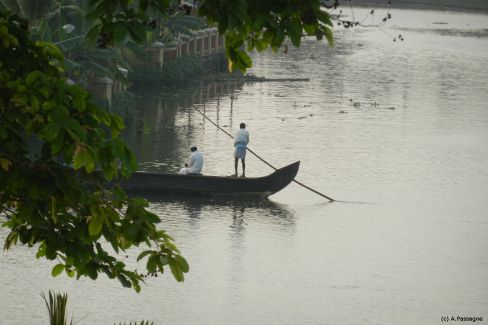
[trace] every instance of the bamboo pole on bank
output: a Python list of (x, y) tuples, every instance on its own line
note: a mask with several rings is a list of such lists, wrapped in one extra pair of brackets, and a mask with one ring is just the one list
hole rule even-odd
[[(307, 189), (331, 201), (331, 202), (335, 201), (335, 200), (311, 188), (299, 182), (294, 179), (293, 181), (298, 184)], [(198, 112), (202, 115), (202, 116), (208, 120), (219, 129), (229, 136), (229, 137), (233, 138), (235, 138), (219, 126), (216, 124), (209, 118), (206, 115), (196, 108), (193, 108)], [(272, 168), (272, 169), (277, 170), (277, 169), (255, 153), (250, 149), (246, 148), (249, 151), (259, 159)]]

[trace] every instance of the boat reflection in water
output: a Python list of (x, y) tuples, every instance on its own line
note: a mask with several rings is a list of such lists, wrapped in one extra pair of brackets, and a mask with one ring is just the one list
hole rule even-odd
[(156, 194), (144, 193), (144, 197), (150, 204), (150, 209), (157, 213), (163, 220), (163, 222), (176, 222), (181, 225), (182, 218), (191, 224), (197, 221), (204, 221), (207, 219), (227, 219), (232, 218), (232, 223), (231, 227), (238, 229), (247, 223), (256, 221), (260, 223), (264, 223), (282, 228), (293, 228), (295, 223), (295, 218), (294, 213), (287, 205), (277, 203), (265, 198), (257, 198), (217, 197), (191, 196), (163, 196)]

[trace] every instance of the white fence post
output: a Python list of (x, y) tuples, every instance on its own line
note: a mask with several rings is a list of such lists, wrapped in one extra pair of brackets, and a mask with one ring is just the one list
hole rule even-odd
[(164, 49), (165, 45), (164, 44), (160, 42), (155, 42), (151, 47), (151, 48), (156, 49), (158, 49), (159, 53), (158, 54), (158, 61), (157, 63), (160, 67), (162, 70), (164, 59)]
[(107, 100), (109, 103), (110, 104), (111, 104), (112, 94), (112, 90), (113, 80), (107, 77), (103, 77), (99, 79), (98, 78), (97, 83), (100, 84), (105, 85), (105, 89), (103, 91), (103, 99)]

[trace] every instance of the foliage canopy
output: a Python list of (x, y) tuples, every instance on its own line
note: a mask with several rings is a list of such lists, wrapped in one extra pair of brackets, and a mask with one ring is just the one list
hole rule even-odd
[[(196, 13), (207, 19), (210, 24), (218, 23), (218, 28), (221, 35), (226, 33), (226, 55), (229, 60), (229, 69), (234, 70), (239, 69), (244, 72), (253, 65), (247, 54), (239, 49), (244, 43), (248, 43), (248, 50), (255, 48), (260, 52), (269, 48), (274, 51), (278, 50), (288, 36), (294, 46), (299, 47), (302, 36), (307, 35), (315, 35), (318, 41), (325, 37), (332, 46), (333, 38), (330, 28), (332, 23), (327, 12), (321, 9), (321, 4), (319, 0), (204, 0)], [(90, 45), (97, 43), (107, 46), (121, 41), (128, 34), (137, 44), (142, 44), (145, 37), (145, 26), (151, 19), (146, 15), (146, 11), (157, 12), (169, 21), (168, 6), (172, 0), (139, 0), (138, 11), (128, 6), (134, 0), (89, 0), (95, 9), (87, 15), (85, 19), (99, 18), (99, 22), (88, 32), (87, 37)]]
[[(162, 272), (167, 266), (178, 281), (184, 281), (184, 273), (189, 271), (188, 264), (165, 231), (156, 229), (156, 224), (161, 221), (156, 215), (146, 210), (148, 203), (140, 198), (129, 199), (119, 187), (108, 190), (103, 189), (102, 176), (109, 180), (121, 173), (125, 178), (137, 169), (137, 163), (132, 152), (118, 135), (125, 126), (119, 116), (105, 112), (92, 101), (92, 95), (79, 86), (67, 86), (55, 63), (65, 68), (64, 58), (60, 51), (50, 43), (34, 42), (29, 39), (26, 20), (0, 8), (0, 119), (0, 217), (9, 219), (2, 225), (11, 229), (5, 241), (5, 249), (9, 249), (19, 242), (31, 246), (38, 245), (37, 257), (60, 261), (52, 270), (53, 277), (65, 272), (71, 277), (87, 276), (95, 280), (102, 271), (111, 279), (117, 278), (124, 287), (132, 287), (139, 292), (142, 276), (127, 270), (126, 265), (98, 242), (103, 239), (108, 242), (115, 253), (146, 243), (151, 249), (143, 252), (138, 259), (148, 256), (147, 269), (149, 273)], [(35, 135), (44, 141), (40, 154), (31, 157), (27, 139)], [(102, 168), (102, 173), (94, 172), (96, 163)], [(103, 122), (110, 130), (109, 134), (100, 126)], [(68, 165), (73, 162), (73, 169), (61, 164), (62, 159)], [(85, 183), (91, 183), (96, 191), (90, 190)]]

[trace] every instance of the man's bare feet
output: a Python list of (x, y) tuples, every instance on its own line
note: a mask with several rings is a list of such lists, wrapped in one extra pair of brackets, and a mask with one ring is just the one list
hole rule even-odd
[(245, 178), (246, 177), (243, 173), (242, 175), (238, 176), (241, 177)]

